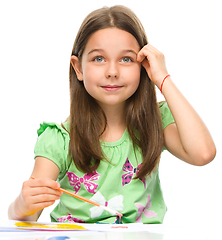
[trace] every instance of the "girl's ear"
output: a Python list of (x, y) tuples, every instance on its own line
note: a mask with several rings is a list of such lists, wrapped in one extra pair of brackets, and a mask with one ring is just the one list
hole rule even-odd
[(82, 69), (81, 65), (77, 56), (72, 55), (71, 58), (71, 63), (76, 73), (77, 77), (79, 81), (83, 81), (83, 76)]

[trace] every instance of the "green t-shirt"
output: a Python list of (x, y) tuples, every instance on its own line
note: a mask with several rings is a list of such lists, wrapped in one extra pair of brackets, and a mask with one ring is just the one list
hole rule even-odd
[[(155, 223), (162, 223), (166, 210), (166, 206), (163, 197), (159, 179), (159, 174), (158, 169), (152, 172), (151, 176), (147, 176), (145, 180), (139, 179), (132, 179), (136, 176), (136, 172), (142, 161), (142, 156), (140, 151), (136, 149), (136, 159), (132, 141), (127, 130), (117, 142), (105, 142), (101, 141), (101, 147), (110, 162), (105, 161), (101, 161), (99, 166), (93, 174), (87, 174), (79, 171), (68, 156), (69, 148), (69, 133), (58, 124), (44, 122), (38, 131), (38, 137), (34, 152), (35, 152), (35, 157), (40, 156), (47, 158), (54, 162), (60, 170), (58, 181), (62, 188), (92, 200), (100, 204), (116, 210), (123, 214), (130, 222)], [(116, 222), (117, 216), (113, 215), (107, 211), (66, 194), (62, 194), (59, 202), (51, 214), (51, 220), (61, 222), (80, 222), (93, 223), (97, 222), (112, 223)], [(167, 105), (164, 101), (160, 106), (163, 129), (174, 121), (173, 117)], [(64, 124), (66, 129), (69, 129), (69, 121)]]

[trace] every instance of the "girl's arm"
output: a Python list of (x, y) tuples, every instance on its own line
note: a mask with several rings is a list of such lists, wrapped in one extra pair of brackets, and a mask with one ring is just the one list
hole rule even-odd
[(60, 186), (56, 181), (59, 174), (59, 169), (55, 163), (48, 159), (43, 157), (37, 157), (35, 161), (35, 165), (31, 176), (36, 178), (35, 180), (31, 179), (23, 183), (22, 189), (20, 195), (16, 199), (9, 207), (8, 213), (9, 219), (15, 220), (30, 221), (37, 221), (43, 209), (53, 204), (55, 200), (59, 199), (62, 194), (62, 192), (58, 190)]
[(202, 120), (197, 113), (177, 88), (172, 81), (170, 77), (165, 82), (163, 86), (162, 92), (167, 102), (170, 109), (175, 120), (175, 124), (172, 124), (165, 128), (164, 133), (165, 146), (172, 154), (181, 159), (191, 164), (200, 166), (207, 164), (214, 159), (216, 153), (216, 149), (214, 143), (210, 134), (207, 128)]
[[(164, 136), (165, 146), (172, 154), (188, 163), (199, 166), (204, 165), (213, 160), (216, 154), (216, 149), (210, 133), (202, 120), (197, 113), (177, 88), (169, 76), (165, 81), (162, 88), (162, 92), (166, 100), (175, 120), (175, 124), (171, 124), (164, 129)], [(149, 44), (142, 48), (138, 55), (137, 60), (142, 63), (143, 66), (146, 70), (150, 78), (160, 90), (163, 79), (168, 74), (165, 63), (164, 55), (152, 46)]]

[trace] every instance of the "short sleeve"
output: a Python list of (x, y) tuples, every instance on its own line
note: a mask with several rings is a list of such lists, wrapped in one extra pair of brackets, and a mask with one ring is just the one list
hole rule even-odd
[(164, 130), (168, 125), (169, 125), (173, 123), (175, 123), (175, 121), (169, 108), (166, 102), (163, 102), (159, 103), (159, 108), (161, 113), (162, 121), (162, 126)]
[(60, 173), (63, 173), (68, 168), (69, 162), (68, 164), (69, 135), (67, 131), (60, 125), (55, 123), (49, 123), (43, 122), (43, 124), (40, 124), (40, 127), (37, 131), (38, 137), (34, 150), (35, 158), (38, 156), (44, 157), (52, 161), (59, 167), (60, 171)]

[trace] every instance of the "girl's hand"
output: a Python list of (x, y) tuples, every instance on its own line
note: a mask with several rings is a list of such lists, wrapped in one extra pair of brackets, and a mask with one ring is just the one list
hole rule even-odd
[(23, 185), (22, 190), (18, 198), (17, 213), (17, 215), (23, 217), (35, 214), (37, 211), (54, 204), (55, 200), (58, 200), (62, 194), (62, 192), (58, 190), (60, 187), (59, 183), (56, 182), (51, 179), (31, 179), (29, 180), (24, 182)]
[(166, 68), (165, 60), (164, 55), (151, 45), (149, 44), (147, 44), (141, 49), (137, 55), (137, 61), (142, 63), (142, 65), (146, 70), (149, 77), (154, 84), (160, 89), (161, 85), (162, 82), (165, 76), (168, 75), (168, 72)]

